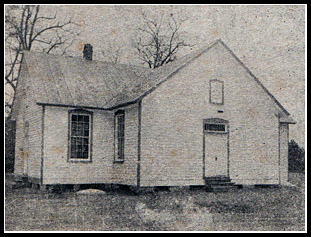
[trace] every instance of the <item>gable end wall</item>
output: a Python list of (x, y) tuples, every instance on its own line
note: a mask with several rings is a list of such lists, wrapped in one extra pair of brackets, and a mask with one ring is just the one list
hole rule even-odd
[[(282, 110), (248, 72), (220, 43), (216, 45), (183, 68), (142, 100), (141, 151), (141, 186), (156, 186), (203, 185), (203, 119), (212, 118), (221, 118), (229, 121), (229, 173), (234, 182), (244, 184), (260, 184), (279, 183), (279, 125), (277, 115)], [(214, 79), (224, 81), (224, 105), (217, 105), (209, 103), (209, 81)]]

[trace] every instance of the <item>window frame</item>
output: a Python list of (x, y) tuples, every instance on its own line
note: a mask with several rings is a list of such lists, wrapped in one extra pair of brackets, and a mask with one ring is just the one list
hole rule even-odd
[[(114, 119), (114, 163), (124, 163), (125, 157), (125, 117), (125, 111), (123, 110), (119, 110), (115, 112)], [(123, 117), (123, 122), (122, 126), (123, 130), (123, 136), (121, 137), (119, 137), (118, 122), (118, 118), (121, 118), (119, 117)], [(121, 149), (122, 153), (121, 154), (121, 158), (119, 155), (119, 145), (121, 145)], [(120, 139), (121, 138), (122, 138), (122, 142), (121, 144), (119, 143)]]
[[(70, 162), (77, 162), (88, 163), (92, 162), (92, 150), (93, 130), (93, 112), (82, 109), (76, 109), (74, 110), (69, 110), (68, 113), (68, 154), (67, 161)], [(88, 158), (72, 158), (71, 155), (72, 131), (72, 115), (85, 115), (89, 116), (89, 132), (88, 137), (89, 141), (88, 142)], [(79, 137), (84, 137), (82, 136), (76, 136)]]
[[(229, 122), (226, 120), (218, 118), (212, 118), (208, 119), (204, 119), (203, 122), (203, 129), (204, 133), (222, 133), (220, 134), (228, 133), (228, 128)], [(220, 125), (224, 126), (225, 130), (224, 131), (220, 130), (210, 130), (206, 129), (206, 125), (208, 124), (213, 125)]]
[[(211, 79), (209, 82), (209, 100), (211, 104), (219, 105), (223, 105), (224, 103), (224, 81), (217, 79)], [(222, 87), (221, 90), (221, 102), (214, 102), (212, 98), (212, 83), (215, 83), (214, 82), (223, 84), (220, 86)]]

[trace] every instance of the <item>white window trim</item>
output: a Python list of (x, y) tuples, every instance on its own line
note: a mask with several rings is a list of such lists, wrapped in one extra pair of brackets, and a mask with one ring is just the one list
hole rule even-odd
[[(204, 131), (208, 133), (228, 133), (228, 125), (223, 123), (213, 123), (207, 122), (209, 123), (205, 123), (204, 126)], [(216, 125), (224, 125), (225, 129), (225, 131), (210, 130), (205, 129), (205, 125), (207, 124)]]
[[(114, 126), (114, 163), (123, 163), (125, 159), (125, 111), (118, 111), (115, 113)], [(117, 127), (118, 117), (120, 117), (122, 116), (123, 118), (124, 127), (123, 132), (124, 133), (123, 140), (123, 154), (121, 155), (124, 155), (120, 158), (118, 154), (119, 145), (118, 136), (118, 129)]]
[[(69, 125), (68, 152), (68, 161), (71, 162), (88, 162), (86, 163), (92, 162), (92, 122), (93, 124), (92, 117), (92, 112), (80, 110), (75, 111), (74, 109), (73, 111), (69, 111)], [(87, 138), (89, 139), (88, 148), (88, 157), (87, 159), (83, 158), (71, 158), (71, 142), (72, 134), (71, 136), (72, 130), (72, 115), (85, 115), (89, 116), (89, 135)], [(81, 136), (76, 136), (79, 137), (83, 137)]]

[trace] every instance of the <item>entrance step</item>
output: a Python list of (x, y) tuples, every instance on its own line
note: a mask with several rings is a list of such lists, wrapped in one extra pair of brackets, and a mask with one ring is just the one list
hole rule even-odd
[(225, 192), (237, 189), (237, 186), (233, 183), (229, 177), (225, 176), (213, 176), (211, 177), (206, 177), (204, 178), (207, 191), (216, 192)]
[(222, 176), (218, 175), (220, 176), (210, 176), (203, 178), (207, 181), (229, 181), (230, 183), (231, 179), (227, 176), (224, 176), (220, 175)]

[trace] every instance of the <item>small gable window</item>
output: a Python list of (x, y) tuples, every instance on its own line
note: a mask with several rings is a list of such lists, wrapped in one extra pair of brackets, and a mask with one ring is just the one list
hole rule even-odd
[(84, 110), (70, 110), (69, 113), (69, 161), (91, 161), (91, 149), (92, 139), (91, 135), (92, 133), (91, 129), (92, 117), (92, 112)]
[(124, 160), (124, 151), (125, 129), (125, 114), (123, 110), (120, 110), (115, 113), (115, 162), (123, 162)]
[(224, 104), (224, 82), (216, 79), (212, 79), (214, 80), (210, 80), (210, 103), (215, 104)]

